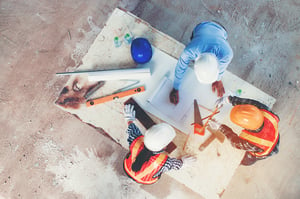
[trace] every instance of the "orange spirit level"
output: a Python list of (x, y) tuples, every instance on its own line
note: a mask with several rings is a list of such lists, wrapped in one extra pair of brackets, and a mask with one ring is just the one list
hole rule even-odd
[(138, 87), (128, 90), (117, 93), (110, 95), (95, 99), (89, 100), (86, 102), (86, 106), (89, 107), (102, 103), (103, 103), (117, 99), (131, 95), (136, 94), (142, 92), (146, 91), (145, 90), (144, 86), (139, 86), (141, 87)]

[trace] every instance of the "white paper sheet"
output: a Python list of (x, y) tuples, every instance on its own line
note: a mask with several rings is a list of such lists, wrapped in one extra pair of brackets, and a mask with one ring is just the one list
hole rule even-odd
[[(145, 93), (134, 98), (139, 103), (142, 108), (181, 131), (187, 134), (193, 131), (193, 126), (190, 124), (194, 122), (194, 114), (193, 105), (194, 99), (197, 99), (202, 118), (204, 118), (212, 113), (206, 109), (214, 110), (215, 102), (218, 99), (217, 94), (212, 91), (211, 84), (203, 84), (199, 83), (192, 69), (188, 68), (179, 91), (179, 103), (176, 105), (170, 103), (169, 99), (169, 95), (173, 87), (174, 72), (177, 61), (176, 59), (153, 47), (153, 55), (152, 60), (145, 66), (151, 68), (152, 74), (150, 79), (143, 81), (147, 87)], [(257, 88), (232, 74), (226, 71), (223, 77), (223, 83), (226, 91), (225, 96), (234, 93), (237, 89), (241, 89), (242, 93), (241, 97), (246, 97), (256, 99), (264, 103), (270, 107), (274, 104), (276, 100)], [(225, 105), (214, 118), (220, 122), (228, 125), (238, 132), (241, 130), (238, 126), (232, 124), (229, 119), (229, 115), (232, 105)]]

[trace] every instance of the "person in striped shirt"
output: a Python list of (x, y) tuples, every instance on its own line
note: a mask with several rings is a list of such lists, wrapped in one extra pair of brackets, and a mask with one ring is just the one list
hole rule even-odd
[(135, 118), (135, 113), (133, 105), (127, 104), (124, 108), (125, 119), (128, 124), (127, 132), (128, 136), (127, 140), (129, 145), (130, 151), (124, 160), (124, 169), (128, 176), (137, 182), (143, 184), (152, 184), (158, 181), (162, 174), (163, 173), (172, 169), (177, 170), (192, 164), (196, 159), (192, 156), (185, 156), (180, 159), (174, 158), (169, 157), (164, 151), (167, 145), (172, 141), (176, 134), (173, 128), (169, 124), (165, 123), (156, 124), (146, 131), (144, 136), (138, 127), (134, 124)]

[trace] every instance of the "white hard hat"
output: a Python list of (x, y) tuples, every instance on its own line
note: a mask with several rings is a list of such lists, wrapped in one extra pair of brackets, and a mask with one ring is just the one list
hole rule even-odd
[(206, 84), (209, 84), (214, 82), (217, 80), (219, 72), (218, 65), (218, 61), (215, 55), (210, 53), (203, 53), (196, 61), (195, 59), (194, 69), (196, 76), (199, 82)]
[(163, 149), (165, 147), (172, 141), (176, 134), (175, 131), (169, 124), (165, 123), (161, 123), (153, 126), (145, 132), (144, 141), (146, 148), (152, 151), (159, 151)]

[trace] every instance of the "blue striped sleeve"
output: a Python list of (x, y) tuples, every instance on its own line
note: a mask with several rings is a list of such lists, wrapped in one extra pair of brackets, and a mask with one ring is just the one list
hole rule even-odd
[(142, 134), (139, 128), (133, 123), (129, 124), (129, 125), (127, 129), (128, 136), (127, 140), (129, 144), (129, 147), (133, 141), (134, 140), (138, 137), (142, 135)]

